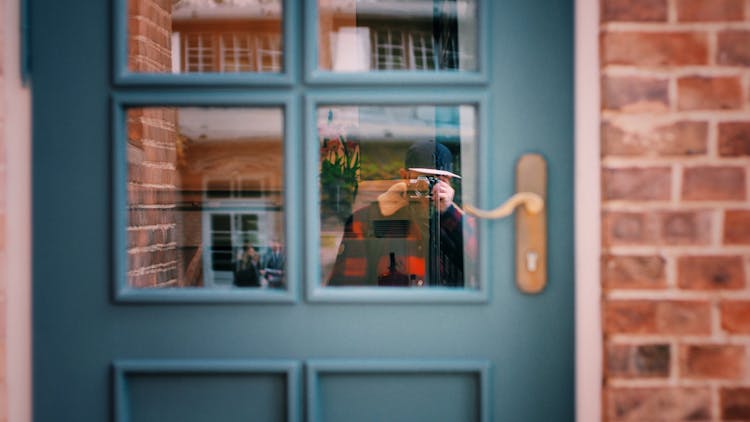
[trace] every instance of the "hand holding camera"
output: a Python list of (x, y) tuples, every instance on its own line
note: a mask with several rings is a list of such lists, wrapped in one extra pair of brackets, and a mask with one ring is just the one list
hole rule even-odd
[(455, 191), (449, 182), (437, 176), (429, 175), (421, 175), (414, 179), (409, 180), (407, 189), (410, 198), (415, 199), (428, 198), (434, 201), (435, 206), (441, 213), (446, 211), (450, 207), (453, 202)]

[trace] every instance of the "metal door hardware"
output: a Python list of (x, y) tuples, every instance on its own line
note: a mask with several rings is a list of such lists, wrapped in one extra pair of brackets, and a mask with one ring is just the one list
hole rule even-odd
[(547, 212), (545, 204), (547, 187), (547, 173), (546, 162), (540, 154), (525, 154), (518, 161), (516, 167), (516, 193), (503, 204), (492, 210), (481, 210), (469, 205), (465, 205), (466, 212), (480, 218), (496, 219), (505, 217), (513, 213), (517, 208), (521, 208), (516, 212), (516, 280), (519, 289), (526, 293), (540, 293), (544, 288), (547, 281), (547, 241), (546, 228)]

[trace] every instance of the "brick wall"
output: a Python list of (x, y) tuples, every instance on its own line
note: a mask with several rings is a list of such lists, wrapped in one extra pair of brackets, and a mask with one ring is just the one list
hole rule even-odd
[(602, 79), (602, 262), (604, 349), (604, 420), (611, 421), (750, 420), (750, 199), (748, 178), (750, 171), (750, 0), (602, 0), (600, 44)]
[(128, 64), (131, 72), (171, 72), (171, 23), (172, 0), (128, 0)]
[(175, 109), (165, 108), (141, 108), (129, 110), (127, 114), (128, 138), (127, 153), (128, 159), (128, 283), (134, 287), (160, 287), (173, 286), (178, 283), (179, 256), (177, 250), (175, 234), (177, 217), (175, 207), (175, 201), (178, 181), (176, 144), (177, 136), (177, 113)]

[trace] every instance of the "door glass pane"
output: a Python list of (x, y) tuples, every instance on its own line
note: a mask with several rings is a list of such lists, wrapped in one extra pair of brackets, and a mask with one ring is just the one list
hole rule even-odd
[(320, 172), (319, 195), (320, 199), (322, 283), (326, 286), (360, 286), (477, 288), (475, 222), (463, 213), (461, 204), (475, 202), (474, 183), (475, 178), (476, 110), (474, 106), (336, 106), (319, 106), (317, 114)]
[(318, 0), (318, 34), (319, 38), (318, 61), (319, 69), (337, 72), (398, 71), (477, 71), (477, 5), (475, 0)]
[(128, 204), (128, 282), (131, 287), (285, 288), (283, 177), (283, 111), (279, 108), (239, 108), (147, 107), (127, 110)]
[(218, 72), (282, 72), (283, 50), (282, 39), (282, 0), (128, 0), (128, 64), (130, 72), (195, 73)]

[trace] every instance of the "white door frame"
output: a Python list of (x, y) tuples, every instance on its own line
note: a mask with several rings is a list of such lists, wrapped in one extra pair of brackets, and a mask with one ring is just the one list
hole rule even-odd
[(603, 373), (601, 311), (600, 264), (601, 246), (600, 119), (600, 88), (599, 45), (600, 5), (598, 0), (575, 0), (575, 91), (575, 176), (575, 275), (576, 387), (576, 422), (600, 422), (602, 415), (602, 379)]

